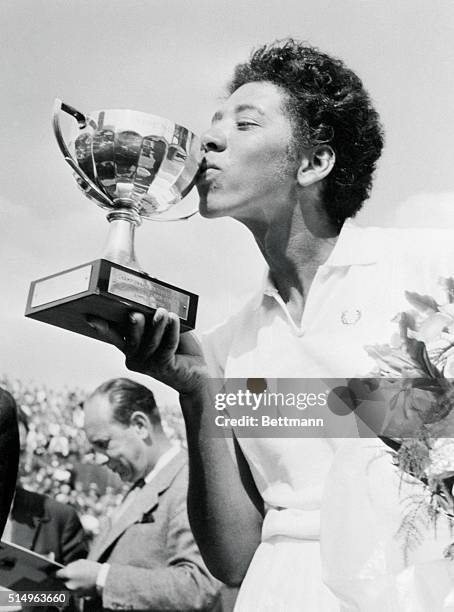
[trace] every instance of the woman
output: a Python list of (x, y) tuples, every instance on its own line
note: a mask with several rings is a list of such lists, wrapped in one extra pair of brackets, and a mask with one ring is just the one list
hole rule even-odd
[[(359, 78), (340, 61), (290, 38), (258, 49), (247, 63), (236, 68), (226, 101), (220, 106), (202, 140), (205, 156), (198, 182), (201, 215), (210, 218), (228, 216), (241, 222), (250, 230), (270, 269), (263, 291), (238, 314), (206, 338), (203, 353), (193, 334), (179, 335), (179, 317), (159, 308), (150, 322), (139, 313), (131, 313), (129, 329), (119, 330), (100, 319), (89, 319), (101, 338), (125, 352), (127, 368), (150, 375), (178, 391), (186, 426), (190, 459), (189, 512), (191, 525), (209, 569), (221, 580), (232, 585), (242, 584), (235, 609), (240, 612), (263, 611), (339, 610), (339, 602), (323, 583), (320, 555), (320, 518), (325, 484), (338, 443), (325, 437), (284, 439), (281, 432), (270, 438), (212, 436), (215, 394), (219, 389), (219, 379), (251, 377), (273, 379), (340, 377), (367, 373), (373, 366), (363, 346), (387, 338), (392, 331), (391, 318), (401, 307), (408, 278), (395, 267), (401, 240), (392, 232), (387, 239), (379, 229), (363, 230), (344, 221), (357, 212), (369, 194), (375, 165), (384, 142), (379, 119)], [(352, 602), (334, 579), (334, 591), (346, 606)], [(335, 553), (348, 555), (333, 546)], [(418, 268), (418, 278), (426, 279)]]

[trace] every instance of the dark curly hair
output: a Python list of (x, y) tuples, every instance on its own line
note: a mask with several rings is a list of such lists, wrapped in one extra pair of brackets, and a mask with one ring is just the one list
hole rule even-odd
[(347, 218), (355, 215), (369, 195), (372, 183), (372, 175), (383, 147), (384, 137), (379, 117), (360, 79), (338, 59), (334, 58), (303, 42), (288, 38), (259, 48), (253, 52), (249, 61), (237, 66), (228, 88), (230, 94), (248, 82), (266, 81), (275, 84), (287, 94), (286, 110), (293, 125), (294, 139), (291, 149), (296, 153), (302, 146), (311, 147), (321, 143), (329, 144), (336, 153), (336, 161), (331, 173), (323, 180), (323, 197), (328, 215), (339, 229)]

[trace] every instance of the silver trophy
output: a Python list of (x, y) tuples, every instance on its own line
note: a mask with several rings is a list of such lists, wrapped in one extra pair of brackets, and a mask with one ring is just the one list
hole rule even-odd
[[(56, 99), (53, 117), (54, 134), (65, 159), (72, 169), (78, 185), (87, 197), (106, 210), (110, 228), (105, 251), (99, 259), (32, 282), (27, 303), (26, 316), (96, 338), (94, 331), (87, 322), (87, 316), (97, 316), (119, 325), (125, 324), (129, 312), (135, 310), (151, 315), (157, 307), (163, 307), (179, 316), (183, 332), (194, 328), (198, 297), (192, 293), (151, 277), (141, 269), (134, 251), (134, 231), (144, 218), (159, 221), (186, 219), (196, 213), (197, 209), (191, 201), (182, 199), (193, 188), (202, 157), (200, 141), (190, 130), (167, 119), (145, 113), (129, 110), (104, 110), (92, 112), (86, 115)], [(61, 110), (73, 117), (72, 132), (68, 144), (63, 136), (60, 122)]]

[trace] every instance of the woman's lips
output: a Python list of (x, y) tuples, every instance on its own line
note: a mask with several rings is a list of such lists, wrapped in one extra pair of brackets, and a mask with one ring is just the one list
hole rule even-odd
[(207, 182), (215, 178), (218, 173), (219, 173), (221, 169), (216, 166), (205, 166), (204, 168), (203, 166), (199, 175), (198, 182), (200, 181), (202, 182), (207, 181)]
[(217, 167), (212, 166), (214, 167), (207, 167), (205, 171), (205, 175), (208, 176), (212, 176), (220, 172), (220, 169)]

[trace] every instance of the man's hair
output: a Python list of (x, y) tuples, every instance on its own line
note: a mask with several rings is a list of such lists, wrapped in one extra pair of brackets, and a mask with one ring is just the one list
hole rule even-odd
[(132, 414), (136, 411), (141, 411), (147, 416), (152, 424), (156, 425), (161, 423), (160, 417), (153, 393), (145, 386), (126, 378), (116, 378), (105, 382), (95, 389), (90, 398), (99, 395), (106, 395), (113, 409), (113, 418), (118, 422), (124, 425), (129, 425)]
[(335, 165), (323, 182), (323, 198), (326, 211), (339, 230), (347, 217), (354, 216), (370, 193), (373, 172), (384, 143), (383, 131), (379, 117), (360, 79), (338, 59), (334, 58), (303, 42), (288, 38), (259, 48), (253, 52), (248, 62), (240, 64), (236, 67), (227, 91), (231, 93), (246, 83), (264, 81), (272, 83), (282, 89), (287, 95), (285, 109), (293, 126), (294, 140), (291, 152), (297, 152), (302, 146), (311, 147), (320, 144), (330, 144), (336, 155)]

